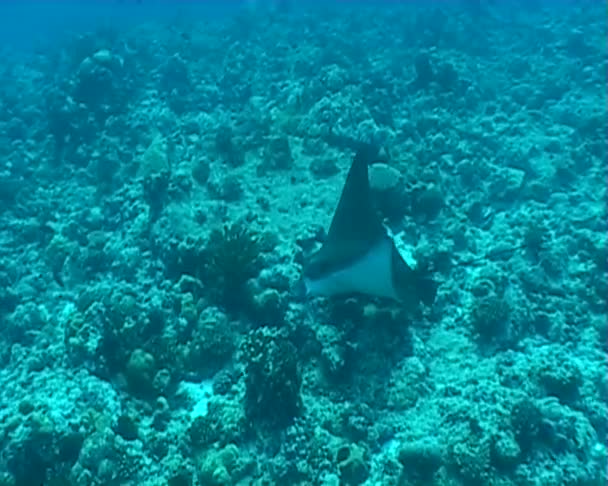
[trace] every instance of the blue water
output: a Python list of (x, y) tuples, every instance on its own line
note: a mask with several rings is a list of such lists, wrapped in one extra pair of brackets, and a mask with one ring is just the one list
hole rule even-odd
[(148, 0), (139, 4), (137, 1), (91, 0), (86, 2), (74, 0), (49, 1), (41, 0), (36, 2), (12, 0), (0, 3), (0, 43), (19, 48), (30, 48), (40, 43), (53, 42), (63, 39), (71, 33), (85, 32), (90, 29), (101, 28), (109, 26), (124, 27), (147, 21), (159, 21), (167, 24), (174, 18), (184, 15), (205, 18), (221, 16), (244, 7), (243, 2), (209, 2)]
[(605, 486), (608, 460), (607, 85), (608, 60), (606, 10), (600, 2), (583, 0), (449, 0), (429, 2), (318, 0), (168, 1), (164, 0), (0, 2), (0, 465), (0, 486), (214, 486), (218, 485), (423, 486)]
[[(26, 48), (34, 46), (39, 42), (53, 42), (71, 32), (78, 32), (97, 27), (111, 26), (129, 26), (143, 21), (156, 20), (169, 23), (173, 17), (186, 16), (190, 18), (211, 18), (228, 15), (247, 9), (261, 10), (272, 9), (281, 4), (281, 0), (200, 0), (141, 0), (91, 0), (85, 1), (71, 0), (49, 1), (43, 0), (33, 1), (8, 0), (0, 4), (0, 42), (11, 47)], [(302, 2), (291, 0), (287, 0), (291, 9), (306, 8), (312, 5), (366, 5), (366, 0), (310, 0)], [(546, 4), (550, 6), (589, 3), (588, 0), (537, 0), (533, 4), (540, 5)], [(474, 3), (467, 0), (439, 0), (436, 4), (441, 6)], [(389, 8), (400, 2), (393, 0), (380, 0), (372, 4)], [(517, 6), (526, 5), (527, 1), (511, 0)], [(416, 0), (407, 2), (415, 5)], [(419, 2), (422, 6), (428, 2)]]

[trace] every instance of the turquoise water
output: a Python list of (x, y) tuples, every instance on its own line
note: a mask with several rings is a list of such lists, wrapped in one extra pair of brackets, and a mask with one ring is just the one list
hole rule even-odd
[(605, 5), (587, 1), (288, 2), (272, 1), (216, 2), (100, 1), (85, 2), (5, 2), (0, 5), (0, 339), (0, 486), (186, 485), (589, 486), (606, 485), (608, 394), (606, 155), (607, 26)]
[(148, 21), (155, 21), (166, 24), (184, 15), (201, 18), (216, 18), (248, 7), (247, 2), (207, 2), (148, 0), (140, 2), (133, 0), (99, 0), (81, 1), (73, 0), (47, 1), (24, 1), (10, 0), (0, 4), (0, 41), (12, 47), (30, 48), (41, 43), (63, 41), (69, 35), (111, 25), (125, 27)]

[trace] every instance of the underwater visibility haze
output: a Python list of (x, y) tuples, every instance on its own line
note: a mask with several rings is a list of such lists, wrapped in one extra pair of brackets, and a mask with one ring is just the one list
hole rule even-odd
[(606, 183), (607, 84), (606, 5), (600, 1), (474, 0), (415, 2), (249, 0), (240, 2), (105, 1), (3, 2), (0, 11), (0, 486), (605, 486), (608, 438)]

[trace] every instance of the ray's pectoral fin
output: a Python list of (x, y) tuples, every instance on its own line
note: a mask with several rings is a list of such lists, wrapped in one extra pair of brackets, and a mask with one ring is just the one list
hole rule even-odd
[(324, 244), (316, 254), (312, 255), (305, 269), (304, 280), (308, 294), (325, 296), (358, 293), (383, 297), (396, 298), (392, 285), (391, 268), (391, 244), (385, 229), (372, 204), (368, 176), (368, 166), (378, 158), (378, 147), (362, 144), (357, 151), (350, 168)]
[(413, 268), (407, 263), (393, 243), (392, 261), (393, 275), (393, 284), (400, 301), (407, 302), (413, 304), (423, 303), (424, 305), (431, 306), (435, 300), (439, 286), (438, 282), (434, 279), (432, 270), (425, 265), (417, 265)]
[(392, 236), (383, 225), (372, 203), (368, 175), (368, 165), (377, 160), (379, 151), (375, 146), (361, 144), (356, 153), (349, 171), (325, 241), (319, 251), (312, 255), (305, 266), (303, 278), (298, 287), (308, 295), (327, 296), (349, 294), (360, 294), (391, 299), (414, 304), (421, 302), (428, 304), (433, 303), (437, 290), (437, 285), (428, 272), (408, 264), (407, 260), (399, 251)]

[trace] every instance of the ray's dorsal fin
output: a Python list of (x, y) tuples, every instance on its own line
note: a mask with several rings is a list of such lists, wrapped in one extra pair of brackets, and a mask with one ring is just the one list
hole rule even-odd
[(326, 245), (349, 242), (358, 244), (368, 248), (386, 233), (380, 219), (376, 213), (372, 203), (368, 175), (368, 166), (377, 159), (379, 150), (375, 145), (361, 144), (358, 148), (350, 169), (327, 236)]

